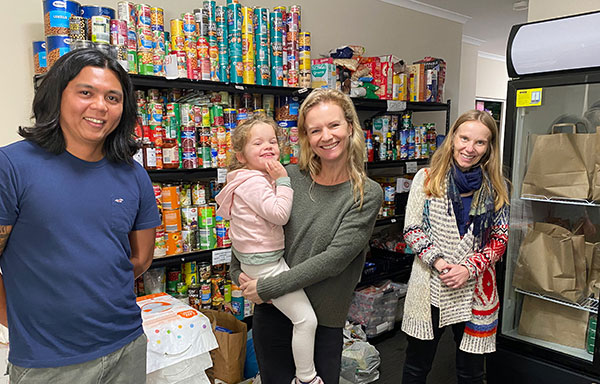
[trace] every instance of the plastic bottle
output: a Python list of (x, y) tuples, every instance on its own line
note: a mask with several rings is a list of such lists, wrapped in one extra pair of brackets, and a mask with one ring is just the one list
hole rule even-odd
[(366, 148), (367, 154), (366, 159), (369, 163), (374, 161), (374, 155), (373, 140), (370, 129), (369, 131), (368, 129), (366, 132)]

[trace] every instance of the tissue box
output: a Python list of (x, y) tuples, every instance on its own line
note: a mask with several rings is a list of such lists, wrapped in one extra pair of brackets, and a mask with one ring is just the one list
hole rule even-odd
[[(165, 293), (158, 293), (137, 298), (137, 304), (141, 308), (144, 332), (148, 338), (147, 369), (148, 374), (196, 357), (206, 354), (219, 346), (213, 333), (209, 319), (198, 311)], [(213, 363), (203, 362), (204, 369), (209, 368)]]

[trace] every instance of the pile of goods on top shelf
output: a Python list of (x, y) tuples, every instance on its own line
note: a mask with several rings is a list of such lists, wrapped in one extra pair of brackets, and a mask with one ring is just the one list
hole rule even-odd
[(165, 31), (164, 12), (162, 8), (125, 1), (118, 1), (116, 12), (113, 8), (97, 6), (81, 6), (78, 2), (43, 0), (46, 42), (34, 42), (35, 74), (42, 74), (61, 56), (72, 49), (95, 47), (115, 56), (129, 73), (147, 75), (238, 83), (309, 88), (311, 84), (310, 59), (310, 32), (301, 32), (301, 8), (297, 5), (275, 7), (271, 12), (268, 8), (243, 6), (236, 0), (227, 0), (227, 5), (217, 5), (215, 0), (203, 0), (200, 8), (181, 13), (180, 17), (169, 20), (170, 32)]
[(337, 88), (353, 97), (363, 97), (371, 99), (397, 100), (415, 102), (443, 102), (443, 96), (445, 81), (446, 64), (443, 59), (427, 57), (408, 66), (403, 61), (393, 55), (370, 57), (364, 56), (365, 48), (361, 46), (351, 45), (331, 50), (329, 58), (317, 59), (312, 60), (312, 88), (328, 88)]
[(43, 0), (45, 41), (33, 41), (34, 74), (43, 74), (61, 56), (74, 49), (94, 47), (115, 57), (129, 73), (136, 74), (223, 82), (309, 88), (334, 88), (356, 97), (417, 102), (443, 102), (446, 64), (443, 59), (428, 57), (408, 65), (393, 55), (365, 57), (365, 48), (360, 46), (344, 46), (330, 51), (329, 57), (311, 60), (311, 32), (301, 31), (301, 7), (297, 5), (268, 8), (243, 6), (236, 0), (227, 0), (227, 5), (217, 5), (215, 0), (202, 0), (202, 7), (185, 12), (165, 23), (165, 14), (162, 8), (120, 0), (115, 8), (79, 4), (74, 1)]

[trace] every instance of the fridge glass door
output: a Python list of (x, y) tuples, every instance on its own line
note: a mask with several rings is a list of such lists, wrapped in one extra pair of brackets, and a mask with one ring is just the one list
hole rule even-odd
[[(589, 362), (593, 361), (593, 348), (600, 287), (600, 201), (593, 201), (594, 165), (600, 163), (600, 142), (594, 133), (600, 124), (600, 84), (580, 84), (540, 88), (541, 105), (518, 107), (529, 101), (519, 100), (520, 90), (516, 89), (517, 104), (514, 131), (510, 231), (507, 252), (502, 318), (500, 332), (504, 335)], [(600, 184), (595, 190), (600, 194)]]

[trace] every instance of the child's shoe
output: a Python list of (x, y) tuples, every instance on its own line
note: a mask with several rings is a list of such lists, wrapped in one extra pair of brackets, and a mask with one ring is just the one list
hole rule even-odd
[(318, 376), (317, 376), (314, 378), (309, 382), (303, 382), (296, 378), (293, 379), (291, 384), (324, 384), (324, 381)]

